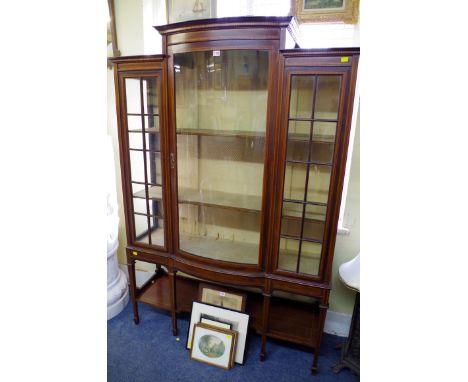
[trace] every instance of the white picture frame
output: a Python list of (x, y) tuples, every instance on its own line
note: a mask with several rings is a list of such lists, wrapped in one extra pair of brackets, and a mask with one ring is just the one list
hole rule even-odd
[(248, 314), (215, 306), (194, 301), (192, 305), (192, 310), (187, 341), (187, 349), (191, 349), (192, 344), (191, 343), (193, 336), (193, 329), (195, 325), (200, 322), (201, 315), (204, 314), (215, 317), (225, 322), (228, 322), (232, 324), (232, 330), (237, 331), (238, 335), (235, 357), (235, 362), (239, 364), (244, 364), (244, 357), (245, 347), (248, 329), (249, 318)]

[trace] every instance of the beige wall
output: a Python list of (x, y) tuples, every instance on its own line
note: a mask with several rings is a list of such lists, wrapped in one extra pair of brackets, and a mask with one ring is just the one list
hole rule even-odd
[[(355, 257), (359, 251), (360, 246), (359, 191), (359, 159), (360, 132), (359, 123), (358, 117), (353, 152), (348, 192), (347, 196), (344, 220), (344, 226), (350, 229), (350, 235), (338, 235), (336, 243), (335, 254), (333, 266), (333, 288), (330, 300), (330, 309), (337, 312), (346, 313), (351, 313), (354, 301), (354, 293), (345, 288), (337, 277), (338, 267), (343, 263)], [(122, 55), (144, 54), (143, 6), (143, 0), (115, 0), (117, 30), (119, 47)], [(121, 188), (120, 166), (118, 148), (116, 113), (115, 102), (114, 81), (112, 71), (108, 70), (108, 134), (112, 137), (114, 145), (120, 223), (119, 228), (119, 243), (118, 258), (120, 263), (126, 264), (125, 251), (126, 239), (124, 223), (123, 204)]]

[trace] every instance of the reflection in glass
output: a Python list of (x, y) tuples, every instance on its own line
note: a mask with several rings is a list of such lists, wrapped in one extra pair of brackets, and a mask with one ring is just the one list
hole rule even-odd
[(309, 174), (309, 178), (307, 196), (307, 201), (312, 202), (327, 203), (328, 199), (328, 193), (330, 184), (331, 170), (331, 166), (310, 165)]
[(151, 237), (151, 244), (153, 245), (164, 246), (164, 220), (160, 218), (154, 217), (150, 217)]
[(133, 200), (133, 208), (135, 213), (146, 214), (147, 214), (147, 204), (146, 199), (138, 197), (134, 197)]
[(134, 113), (141, 114), (140, 89), (140, 78), (125, 78), (126, 100), (126, 109), (127, 113)]
[(248, 264), (258, 264), (260, 232), (260, 212), (262, 204), (263, 168), (267, 107), (268, 52), (252, 50), (229, 50), (174, 54), (176, 105), (177, 157), (177, 170), (179, 227), (180, 249), (191, 254), (219, 260)]
[(313, 125), (313, 141), (331, 142), (335, 142), (336, 128), (336, 122), (329, 122), (315, 121)]
[(159, 116), (157, 115), (146, 115), (144, 116), (145, 130), (148, 132), (155, 133), (159, 132)]
[(129, 131), (141, 131), (142, 129), (142, 119), (140, 115), (135, 116), (133, 115), (128, 115), (127, 118), (127, 127)]
[(294, 272), (296, 272), (298, 258), (298, 254), (300, 241), (298, 240), (281, 238), (280, 241), (279, 255), (278, 266), (279, 269)]
[(146, 152), (147, 170), (147, 180), (149, 184), (157, 185), (161, 185), (162, 183), (161, 157), (161, 154), (158, 152)]
[(299, 272), (301, 273), (313, 275), (318, 275), (321, 253), (322, 245), (320, 244), (303, 241), (302, 243), (300, 263), (299, 268)]
[[(278, 268), (282, 270), (318, 276), (324, 233), (336, 135), (341, 83), (341, 76), (318, 75), (291, 75), (291, 81), (289, 111), (288, 136), (284, 180)], [(305, 121), (293, 120), (298, 119), (309, 119)]]
[(314, 76), (308, 75), (294, 75), (291, 79), (291, 86), (290, 103), (289, 118), (312, 118), (312, 108), (314, 87), (314, 83), (315, 79)]
[(149, 244), (148, 229), (148, 220), (146, 215), (144, 215), (134, 214), (135, 232), (135, 241), (147, 244)]
[(137, 182), (145, 182), (144, 163), (144, 161), (143, 152), (139, 151), (133, 151), (131, 149), (129, 153), (130, 157), (131, 180)]
[(317, 94), (315, 106), (315, 114), (314, 118), (333, 119), (337, 119), (338, 114), (339, 98), (340, 94), (341, 78), (340, 76), (325, 76), (323, 75), (319, 77), (317, 89)]
[[(159, 129), (159, 77), (143, 77), (141, 78), (125, 78), (126, 94), (128, 141), (130, 164), (130, 172), (135, 230), (135, 241), (146, 244), (164, 246), (164, 215), (162, 199), (162, 173), (160, 147), (161, 148)], [(127, 115), (133, 113), (139, 115)], [(142, 111), (146, 114), (142, 116)]]
[(144, 102), (143, 100), (144, 112), (146, 114), (159, 114), (158, 103), (158, 93), (159, 89), (158, 86), (158, 82), (159, 78), (155, 78), (151, 77), (152, 78), (147, 78), (143, 79), (142, 83), (143, 89), (143, 96)]
[(305, 187), (307, 170), (307, 165), (304, 164), (288, 163), (287, 162), (286, 167), (284, 183), (284, 190), (283, 197), (286, 199), (300, 200), (304, 200)]

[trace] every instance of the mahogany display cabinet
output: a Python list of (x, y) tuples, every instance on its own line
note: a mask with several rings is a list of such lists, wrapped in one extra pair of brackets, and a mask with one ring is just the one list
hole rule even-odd
[[(120, 57), (113, 59), (116, 89), (120, 159), (128, 244), (126, 248), (134, 322), (139, 324), (138, 301), (171, 312), (173, 333), (177, 335), (177, 313), (191, 311), (192, 301), (197, 300), (199, 282), (210, 282), (248, 292), (246, 308), (252, 327), (262, 338), (260, 359), (265, 357), (267, 336), (307, 346), (314, 350), (312, 371), (317, 372), (318, 358), (330, 292), (331, 272), (349, 137), (359, 52), (359, 48), (327, 49), (301, 49), (294, 17), (239, 17), (191, 21), (155, 27), (163, 38), (163, 55)], [(136, 288), (135, 260), (156, 264), (155, 272), (144, 286)]]

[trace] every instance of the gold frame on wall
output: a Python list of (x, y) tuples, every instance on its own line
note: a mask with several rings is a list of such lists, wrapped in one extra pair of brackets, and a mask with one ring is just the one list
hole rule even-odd
[[(111, 45), (112, 56), (110, 53), (108, 50), (108, 59), (111, 58), (120, 56), (120, 52), (118, 48), (117, 39), (116, 27), (115, 14), (114, 0), (107, 0), (108, 4), (109, 16), (109, 21), (107, 27), (107, 46)], [(111, 69), (113, 64), (108, 60), (107, 65), (108, 68)]]
[[(343, 6), (339, 8), (325, 8), (318, 6), (322, 3), (326, 2), (328, 0), (292, 0), (292, 8), (293, 14), (300, 23), (307, 22), (313, 23), (330, 22), (340, 22), (348, 24), (355, 24), (358, 22), (359, 8), (359, 0), (343, 0)], [(314, 2), (318, 3), (316, 8), (303, 9), (306, 4)]]

